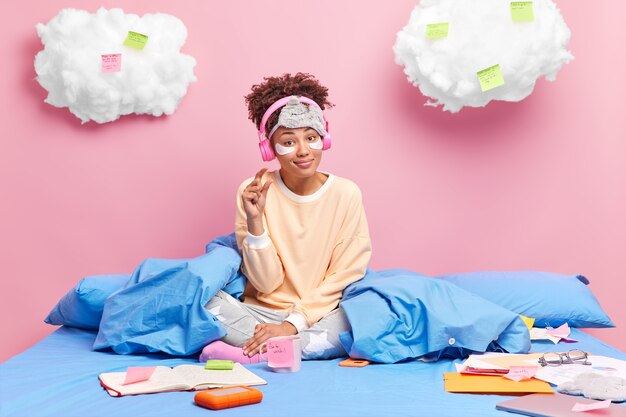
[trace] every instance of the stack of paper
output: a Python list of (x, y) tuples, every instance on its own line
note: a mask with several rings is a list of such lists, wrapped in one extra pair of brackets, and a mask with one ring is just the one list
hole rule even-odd
[(493, 353), (481, 355), (472, 355), (462, 364), (457, 364), (457, 373), (444, 373), (445, 391), (452, 392), (503, 394), (541, 393), (553, 393), (554, 391), (548, 383), (534, 378), (536, 373), (539, 369), (538, 360), (542, 353), (526, 354), (502, 354)]
[(547, 366), (538, 370), (534, 377), (551, 383), (557, 385), (571, 381), (577, 376), (583, 373), (591, 372), (606, 376), (613, 376), (626, 379), (626, 361), (608, 357), (596, 355), (589, 355), (588, 360), (592, 365), (570, 364), (565, 364), (558, 366)]

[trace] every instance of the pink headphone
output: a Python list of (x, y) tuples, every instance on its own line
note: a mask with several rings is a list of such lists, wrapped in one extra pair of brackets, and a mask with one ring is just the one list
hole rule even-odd
[[(260, 142), (259, 145), (263, 161), (272, 161), (275, 157), (275, 153), (271, 146), (270, 139), (266, 137), (265, 126), (268, 120), (274, 112), (288, 103), (292, 96), (288, 96), (280, 99), (270, 106), (264, 114), (260, 125), (260, 129), (258, 133)], [(298, 96), (297, 99), (302, 103), (315, 106), (322, 111), (323, 118), (324, 118), (326, 134), (322, 139), (322, 143), (323, 145), (322, 150), (328, 150), (331, 146), (331, 137), (329, 131), (329, 124), (324, 113), (318, 104), (311, 99), (303, 96)]]

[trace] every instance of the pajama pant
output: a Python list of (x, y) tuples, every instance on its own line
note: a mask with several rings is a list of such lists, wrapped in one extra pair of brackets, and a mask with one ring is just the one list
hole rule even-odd
[[(233, 346), (241, 346), (253, 336), (256, 324), (265, 323), (281, 324), (289, 314), (287, 312), (277, 311), (260, 306), (243, 303), (223, 291), (219, 291), (204, 307), (219, 320), (228, 332), (221, 340), (226, 343)], [(339, 333), (352, 330), (342, 309), (338, 307), (308, 329), (303, 330), (298, 333), (302, 341), (302, 359), (328, 359), (347, 356), (346, 352), (339, 340)]]

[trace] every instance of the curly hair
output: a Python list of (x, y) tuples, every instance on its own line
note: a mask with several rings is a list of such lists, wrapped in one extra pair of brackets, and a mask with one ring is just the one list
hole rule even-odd
[[(249, 119), (253, 121), (259, 130), (263, 115), (274, 102), (284, 97), (294, 95), (307, 97), (313, 100), (323, 109), (334, 106), (327, 100), (328, 92), (328, 88), (321, 85), (319, 81), (311, 74), (298, 72), (294, 75), (286, 74), (276, 77), (264, 77), (264, 82), (260, 84), (256, 84), (252, 86), (251, 93), (244, 97), (248, 107)], [(269, 119), (265, 126), (267, 131), (277, 122), (279, 114), (276, 111)]]

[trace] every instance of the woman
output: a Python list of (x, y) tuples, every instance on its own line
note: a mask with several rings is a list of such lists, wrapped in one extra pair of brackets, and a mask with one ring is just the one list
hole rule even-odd
[(330, 148), (331, 141), (323, 109), (331, 104), (327, 101), (328, 90), (308, 73), (265, 78), (264, 83), (252, 86), (252, 91), (246, 98), (250, 119), (258, 126), (262, 157), (266, 161), (276, 158), (280, 164), (280, 170), (271, 172), (264, 168), (242, 183), (237, 193), (236, 237), (242, 260), (242, 271), (248, 279), (242, 302), (221, 291), (205, 306), (226, 326), (227, 334), (222, 340), (209, 344), (203, 351), (200, 359), (230, 359), (245, 363), (259, 362), (259, 346), (270, 337), (300, 334), (302, 341), (302, 358), (307, 359), (333, 358), (347, 355), (339, 340), (339, 333), (351, 330), (346, 316), (338, 306), (344, 289), (364, 276), (371, 254), (371, 243), (360, 191), (353, 182), (318, 170), (324, 151)]

